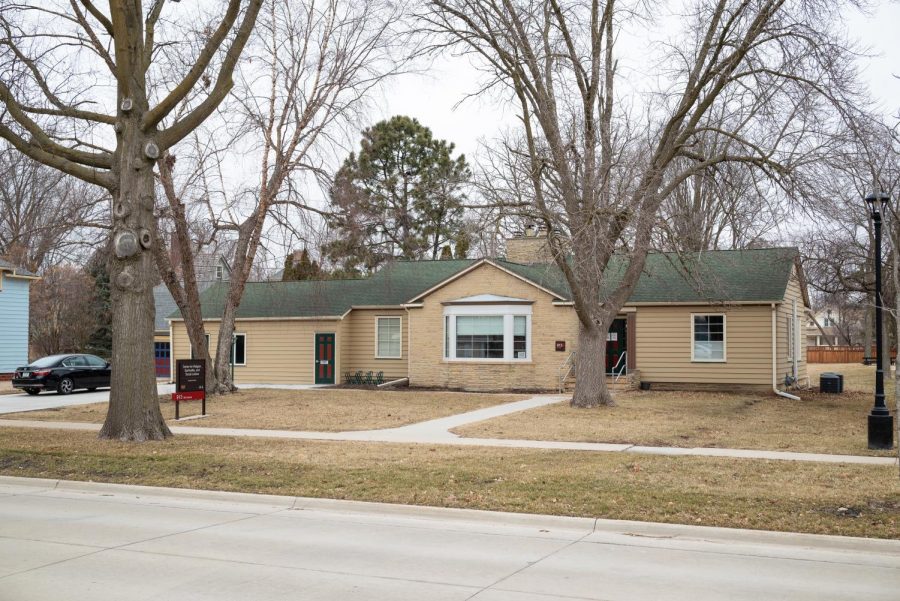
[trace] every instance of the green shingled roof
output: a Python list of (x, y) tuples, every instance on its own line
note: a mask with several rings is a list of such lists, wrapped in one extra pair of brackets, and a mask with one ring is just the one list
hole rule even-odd
[[(679, 254), (673, 253), (652, 253), (648, 255), (641, 277), (628, 303), (765, 302), (779, 301), (784, 297), (792, 268), (800, 255), (797, 248), (768, 248)], [(570, 298), (570, 290), (562, 273), (555, 264), (521, 265), (502, 261), (504, 267), (566, 298)], [(604, 277), (607, 291), (618, 285), (627, 266), (627, 257), (616, 256), (611, 260)]]
[[(398, 261), (380, 270), (372, 276), (366, 279), (252, 282), (247, 283), (241, 304), (237, 312), (237, 318), (341, 316), (353, 306), (393, 306), (401, 304), (473, 264), (477, 260), (445, 260), (441, 261)], [(229, 282), (222, 282), (213, 286), (201, 294), (201, 306), (204, 318), (221, 317), (228, 292)], [(180, 312), (176, 311), (168, 317), (180, 318)]]
[[(655, 253), (648, 256), (642, 276), (629, 302), (634, 303), (777, 302), (784, 297), (792, 267), (798, 256), (797, 248), (774, 248), (736, 251), (713, 251), (685, 255)], [(252, 282), (247, 284), (242, 302), (237, 313), (237, 318), (341, 316), (353, 306), (395, 306), (405, 303), (477, 262), (473, 260), (444, 260), (440, 261), (397, 261), (365, 279), (282, 282)], [(524, 265), (497, 259), (497, 264), (565, 299), (570, 298), (568, 286), (560, 270), (553, 264)], [(222, 282), (211, 287), (200, 296), (204, 318), (214, 318), (221, 316), (228, 291), (228, 282)], [(605, 277), (611, 286), (618, 282), (627, 264), (624, 257), (613, 257)], [(169, 317), (176, 318), (181, 314), (176, 311)]]

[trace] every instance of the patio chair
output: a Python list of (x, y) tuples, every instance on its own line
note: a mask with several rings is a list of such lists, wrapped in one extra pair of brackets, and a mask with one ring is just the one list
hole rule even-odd
[(347, 385), (353, 384), (353, 378), (352, 373), (348, 371), (344, 373), (344, 380), (345, 384), (349, 384)]
[(357, 385), (362, 385), (363, 383), (363, 373), (360, 369), (360, 371), (357, 371), (354, 377), (354, 381), (353, 383)]
[(368, 385), (373, 385), (374, 382), (373, 373), (372, 371), (368, 371), (366, 374), (365, 379), (365, 384)]
[(375, 383), (376, 385), (380, 385), (384, 383), (385, 381), (384, 377), (384, 373), (383, 371), (379, 371), (376, 375), (375, 379)]

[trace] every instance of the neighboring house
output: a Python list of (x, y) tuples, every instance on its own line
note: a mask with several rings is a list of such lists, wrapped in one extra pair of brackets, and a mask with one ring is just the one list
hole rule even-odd
[[(578, 342), (578, 324), (569, 290), (557, 266), (546, 262), (542, 239), (534, 236), (508, 240), (506, 260), (397, 261), (365, 279), (348, 280), (248, 283), (235, 323), (235, 379), (237, 383), (340, 383), (350, 373), (382, 372), (385, 380), (408, 378), (410, 385), (486, 390), (557, 389)], [(692, 257), (689, 273), (674, 254), (651, 254), (634, 293), (610, 329), (606, 360), (607, 372), (622, 368), (656, 387), (744, 387), (770, 390), (788, 377), (806, 380), (805, 340), (798, 325), (808, 303), (795, 247), (757, 250), (706, 252)], [(228, 287), (216, 284), (202, 295), (202, 306), (213, 346)], [(183, 323), (177, 313), (171, 316), (173, 360), (192, 355)], [(609, 273), (620, 271), (623, 263), (615, 260)]]
[(28, 364), (29, 332), (29, 299), (31, 282), (38, 278), (34, 273), (18, 267), (0, 258), (0, 379), (10, 379), (16, 368)]
[[(177, 306), (165, 283), (155, 286), (153, 290), (155, 308), (154, 347), (157, 378), (167, 378), (171, 376), (171, 345), (169, 324), (167, 318), (172, 312), (177, 310)], [(198, 288), (201, 294), (213, 284), (230, 281), (230, 267), (223, 253), (202, 253), (195, 257), (194, 265)]]
[[(828, 346), (845, 344), (839, 331), (837, 313), (830, 308), (826, 308), (814, 313), (815, 321), (808, 319), (806, 323), (806, 337), (808, 346)], [(820, 327), (816, 325), (816, 321)]]

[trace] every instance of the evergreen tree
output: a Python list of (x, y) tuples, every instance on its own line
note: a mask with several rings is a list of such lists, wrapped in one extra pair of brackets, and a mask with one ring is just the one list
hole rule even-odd
[(437, 259), (443, 246), (454, 239), (462, 225), (464, 189), (472, 174), (463, 155), (453, 156), (454, 144), (433, 138), (431, 131), (412, 118), (396, 116), (364, 130), (359, 153), (350, 155), (336, 175), (330, 194), (335, 215), (330, 221), (334, 240), (325, 249), (329, 258), (344, 271), (371, 271), (392, 258), (417, 259), (426, 258)]
[(468, 258), (468, 254), (470, 247), (470, 235), (463, 229), (460, 230), (454, 240), (455, 244), (455, 255), (457, 259), (464, 259)]
[(308, 250), (305, 246), (300, 253), (299, 259), (295, 260), (296, 252), (292, 252), (288, 254), (285, 260), (285, 265), (282, 277), (282, 281), (292, 281), (316, 279), (320, 278), (322, 274), (321, 268), (317, 261), (310, 259)]

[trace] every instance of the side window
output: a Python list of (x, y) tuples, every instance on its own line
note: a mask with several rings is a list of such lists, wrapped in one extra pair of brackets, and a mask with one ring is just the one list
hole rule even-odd
[(92, 355), (88, 355), (86, 359), (89, 365), (95, 367), (105, 367), (106, 362), (98, 357)]
[(69, 367), (83, 367), (88, 365), (88, 363), (84, 357), (80, 356), (76, 356), (67, 358), (63, 363), (64, 366)]
[(234, 340), (231, 352), (231, 362), (235, 365), (246, 365), (246, 334), (234, 334)]
[(401, 324), (401, 317), (376, 317), (376, 358), (402, 358)]
[(692, 315), (692, 361), (711, 362), (722, 362), (726, 361), (725, 346), (726, 335), (725, 326), (725, 316), (720, 314), (713, 314), (709, 315)]

